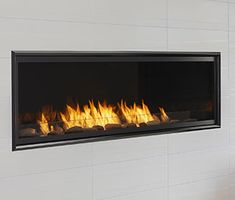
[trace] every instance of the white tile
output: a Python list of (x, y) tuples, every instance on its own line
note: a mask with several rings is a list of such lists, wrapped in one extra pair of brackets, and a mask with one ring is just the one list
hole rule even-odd
[(79, 21), (83, 20), (83, 21), (91, 19), (91, 5), (89, 0), (74, 0), (60, 1), (54, 0), (46, 1), (48, 0), (32, 1), (24, 0), (18, 1), (14, 1), (2, 0), (0, 8), (1, 17), (23, 18), (34, 19), (60, 20), (75, 21)]
[(229, 177), (229, 192), (230, 190), (229, 196), (229, 200), (234, 200), (235, 198), (235, 169), (233, 169), (232, 168), (231, 173)]
[(73, 145), (70, 145), (57, 147), (53, 147), (38, 149), (27, 150), (14, 152), (9, 151), (7, 152), (0, 152), (1, 163), (0, 168), (0, 178), (3, 177), (16, 176), (29, 174), (46, 172), (64, 169), (74, 168), (86, 166), (90, 166), (92, 163), (92, 148), (90, 144), (77, 144)]
[(112, 0), (93, 0), (93, 10), (94, 20), (99, 22), (115, 24), (127, 24), (131, 25), (158, 26), (166, 26), (167, 10), (167, 0), (157, 0), (159, 1), (153, 0), (138, 1), (128, 0), (118, 0), (120, 1)]
[(162, 51), (167, 49), (167, 28), (147, 27), (126, 26), (116, 25), (100, 25), (96, 24), (98, 25), (93, 25), (92, 38), (94, 42), (92, 47), (96, 50), (118, 50), (122, 51), (133, 50), (141, 51), (148, 50), (157, 50)]
[(115, 162), (128, 160), (137, 159), (156, 156), (159, 155), (163, 155), (166, 153), (167, 147), (167, 136), (165, 135), (161, 135), (159, 136), (154, 136), (142, 137), (127, 139), (116, 140), (100, 142), (94, 143), (94, 163), (97, 164)]
[(202, 151), (186, 153), (182, 154), (170, 155), (169, 158), (169, 184), (172, 185), (181, 184), (200, 180), (215, 177), (222, 176), (227, 174), (229, 169), (229, 157), (226, 149), (217, 148), (216, 150)]
[(91, 25), (82, 24), (74, 23), (53, 22), (29, 21), (8, 19), (0, 20), (0, 25), (1, 29), (0, 34), (0, 57), (10, 57), (10, 51), (13, 50), (77, 50), (75, 51), (83, 50), (87, 50), (91, 48)]
[(92, 200), (92, 168), (80, 168), (78, 169), (67, 170), (61, 171), (55, 171), (50, 173), (38, 174), (34, 174), (26, 176), (19, 176), (11, 178), (0, 179), (0, 195), (1, 199), (8, 200), (18, 199), (27, 200), (50, 200), (54, 199), (59, 200), (70, 200), (77, 199)]
[(170, 154), (185, 153), (193, 151), (197, 151), (205, 149), (212, 149), (214, 148), (226, 146), (228, 143), (229, 130), (227, 126), (226, 128), (215, 129), (207, 130), (202, 130), (190, 132), (188, 132), (177, 134), (179, 133), (169, 135), (169, 146), (168, 146)]
[(230, 72), (229, 74), (229, 69), (228, 67), (226, 68), (222, 68), (221, 71), (221, 94), (222, 96), (226, 96), (230, 95), (230, 89), (229, 78), (230, 74), (229, 76)]
[(0, 152), (7, 152), (11, 151), (11, 145), (12, 141), (11, 138), (0, 138)]
[(231, 32), (230, 30), (229, 35), (229, 81), (230, 87), (233, 91), (234, 95), (235, 93), (235, 65), (235, 32)]
[[(229, 162), (230, 166), (229, 164), (230, 170), (230, 174), (234, 174), (233, 173), (235, 174), (235, 146), (232, 142), (231, 145), (229, 147), (229, 154), (230, 164)], [(235, 186), (235, 182), (234, 180), (234, 184)], [(235, 129), (230, 129), (233, 130)]]
[[(10, 82), (11, 78), (11, 63), (10, 58), (3, 59), (3, 58), (1, 59), (0, 57), (0, 97), (9, 97), (10, 95), (11, 90), (10, 86), (11, 86)], [(1, 58), (1, 54), (0, 56)]]
[(170, 187), (169, 190), (169, 200), (218, 200), (222, 200), (228, 199), (229, 192), (228, 183), (228, 177), (224, 177), (214, 178), (200, 181), (191, 183), (184, 184), (176, 186)]
[(168, 23), (169, 27), (175, 27), (201, 29), (207, 29), (205, 30), (212, 29), (227, 30), (228, 28), (228, 8), (226, 3), (218, 1), (204, 0), (196, 0), (198, 1), (192, 0), (169, 0), (168, 3), (169, 10), (168, 11), (169, 21)]
[(205, 51), (216, 51), (221, 52), (222, 59), (221, 60), (221, 67), (223, 68), (227, 68), (228, 66), (228, 32), (224, 31), (218, 31), (200, 30), (178, 29), (174, 29), (170, 28), (168, 34), (169, 41), (168, 42), (168, 49), (174, 51), (200, 51), (198, 52)]
[(235, 145), (235, 121), (233, 122), (231, 123), (233, 123), (230, 127), (230, 132), (229, 130), (230, 136), (229, 134), (230, 143), (231, 145)]
[[(231, 96), (229, 94), (228, 96), (222, 95), (221, 98), (221, 116), (222, 126), (225, 125), (230, 125), (226, 123), (227, 121), (225, 120), (228, 120), (230, 118), (231, 114), (231, 104), (232, 104), (231, 100)], [(224, 128), (226, 128), (225, 126)]]
[(10, 106), (10, 98), (4, 97), (6, 98), (0, 98), (0, 138), (10, 138), (11, 136), (11, 134), (10, 129), (11, 131), (10, 125), (11, 127), (10, 119), (10, 115), (11, 111)]
[(232, 118), (235, 118), (235, 94), (232, 94), (230, 97), (231, 101), (230, 99), (230, 113)]
[(235, 1), (233, 0), (233, 3), (231, 4), (229, 4), (229, 30), (231, 31), (235, 31), (235, 12), (234, 14), (235, 10)]
[(158, 189), (148, 190), (140, 192), (136, 192), (133, 194), (126, 195), (114, 197), (113, 198), (103, 199), (106, 200), (142, 200), (146, 199), (147, 200), (158, 199), (163, 200), (167, 200), (167, 188), (162, 188)]
[(127, 161), (123, 162), (110, 164), (100, 165), (94, 167), (94, 193), (95, 199), (103, 199), (107, 198), (108, 199), (112, 197), (118, 196), (125, 195), (146, 190), (150, 190), (156, 188), (165, 187), (167, 183), (166, 176), (166, 157), (162, 156), (157, 156), (159, 157), (131, 161)]

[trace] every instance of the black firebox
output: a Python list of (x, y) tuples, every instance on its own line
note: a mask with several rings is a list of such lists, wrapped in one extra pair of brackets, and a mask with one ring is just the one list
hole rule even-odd
[(213, 128), (220, 128), (220, 53), (216, 52), (45, 52), (17, 51), (12, 53), (12, 149), (15, 150), (95, 141), (161, 134), (167, 134), (177, 132)]

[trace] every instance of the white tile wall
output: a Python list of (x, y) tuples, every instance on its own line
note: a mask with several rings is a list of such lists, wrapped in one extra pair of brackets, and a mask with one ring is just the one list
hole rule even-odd
[(167, 138), (166, 134), (161, 136), (156, 136), (142, 137), (134, 138), (126, 140), (119, 140), (100, 142), (94, 143), (93, 147), (94, 151), (94, 159), (93, 157), (94, 164), (102, 164), (119, 162), (124, 161), (134, 160), (148, 157), (150, 158), (156, 156), (165, 155), (167, 151)]
[(132, 26), (122, 25), (117, 25), (97, 24), (92, 26), (93, 28), (92, 34), (93, 48), (96, 50), (125, 50), (123, 51), (130, 50), (167, 50), (167, 28), (151, 27)]
[(49, 200), (54, 199), (61, 200), (65, 200), (81, 199), (92, 200), (92, 187), (90, 187), (92, 184), (92, 170), (90, 166), (86, 168), (79, 168), (70, 170), (66, 170), (60, 171), (61, 170), (56, 170), (52, 172), (44, 173), (33, 174), (24, 176), (19, 176), (7, 178), (0, 179), (0, 191), (1, 199), (11, 200), (16, 199), (20, 199)]
[(205, 179), (214, 177), (223, 176), (228, 174), (229, 164), (229, 156), (227, 150), (222, 148), (217, 148), (216, 150), (212, 150), (200, 151), (190, 152), (182, 154), (170, 155), (169, 158), (169, 175), (168, 173), (169, 179), (169, 185), (176, 185)]
[(204, 180), (199, 182), (193, 182), (185, 184), (170, 187), (169, 191), (170, 197), (169, 195), (169, 200), (217, 200), (221, 200), (228, 199), (229, 195), (229, 185), (228, 187), (229, 182), (228, 177), (224, 176), (220, 177), (214, 178)]
[(95, 198), (100, 199), (108, 199), (115, 196), (128, 194), (149, 189), (158, 188), (167, 186), (167, 173), (166, 156), (157, 156), (157, 157), (141, 159), (114, 163), (94, 166), (94, 192)]
[[(38, 199), (51, 199), (114, 200), (153, 200), (157, 199), (164, 200), (220, 200), (235, 199), (234, 187), (235, 151), (235, 37), (235, 0), (148, 0), (144, 1), (124, 0), (117, 1), (111, 0), (70, 0), (66, 1), (44, 0), (38, 1), (18, 0), (0, 0), (0, 150), (0, 199), (11, 200), (16, 198), (25, 200)], [(11, 116), (10, 111), (11, 85), (10, 50), (116, 50), (201, 51), (218, 51), (222, 53), (222, 128), (209, 130), (167, 135), (136, 138), (40, 149), (15, 152), (11, 152)]]
[(75, 21), (90, 21), (92, 14), (92, 7), (91, 0), (68, 0), (64, 1), (50, 0), (51, 1), (46, 0), (34, 1), (22, 0), (18, 1), (10, 0), (11, 1), (5, 0), (1, 0), (0, 12), (2, 18), (24, 18), (42, 20), (52, 20)]
[(169, 27), (180, 28), (202, 29), (209, 30), (207, 29), (220, 30), (227, 30), (228, 26), (228, 5), (224, 2), (208, 0), (168, 0), (168, 17), (169, 21), (168, 23)]
[(1, 126), (1, 130), (0, 139), (3, 138), (10, 138), (11, 133), (10, 129), (11, 130), (10, 126), (11, 126), (10, 109), (10, 101), (9, 97), (0, 97), (0, 116)]
[(0, 57), (10, 57), (10, 51), (23, 49), (28, 50), (69, 50), (86, 50), (91, 49), (91, 45), (92, 41), (91, 39), (92, 27), (90, 24), (78, 23), (70, 23), (54, 21), (40, 21), (30, 20), (8, 19), (0, 19), (0, 24), (1, 28), (0, 35)]
[(118, 0), (120, 1), (112, 0), (94, 0), (92, 5), (93, 9), (94, 20), (98, 22), (114, 24), (125, 24), (129, 25), (156, 26), (161, 26), (166, 27), (167, 23), (167, 1), (163, 0), (157, 0), (159, 1), (153, 0), (138, 1), (130, 0)]
[(136, 192), (132, 194), (124, 195), (120, 195), (115, 197), (107, 198), (110, 200), (135, 200), (152, 199), (156, 199), (167, 200), (168, 198), (167, 192), (167, 188), (162, 188), (158, 189), (155, 189), (142, 191), (140, 192)]

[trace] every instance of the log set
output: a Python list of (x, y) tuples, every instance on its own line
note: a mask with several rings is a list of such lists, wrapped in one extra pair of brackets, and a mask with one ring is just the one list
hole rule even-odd
[[(103, 131), (107, 131), (119, 129), (126, 129), (131, 128), (146, 127), (151, 126), (164, 124), (168, 123), (170, 124), (180, 122), (180, 120), (176, 120), (175, 119), (171, 120), (167, 121), (169, 122), (164, 122), (157, 120), (148, 121), (147, 123), (141, 123), (137, 125), (134, 123), (114, 124), (106, 124), (105, 127), (104, 127), (97, 125), (96, 125), (91, 128), (83, 128), (79, 126), (76, 126), (66, 129), (59, 126), (55, 126), (54, 130), (45, 135), (37, 128), (22, 128), (20, 131), (20, 137), (33, 137), (37, 136), (39, 137), (58, 135), (56, 136), (67, 134), (77, 134), (86, 132)], [(195, 121), (195, 119), (186, 119), (185, 122), (191, 121)]]

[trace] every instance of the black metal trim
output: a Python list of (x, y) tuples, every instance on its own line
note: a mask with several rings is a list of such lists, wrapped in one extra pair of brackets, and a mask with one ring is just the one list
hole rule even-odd
[[(72, 52), (34, 51), (12, 51), (12, 151), (19, 150), (36, 148), (54, 146), (79, 143), (92, 142), (105, 140), (126, 138), (152, 135), (167, 134), (179, 132), (198, 130), (216, 128), (220, 128), (221, 124), (221, 101), (220, 64), (220, 52)], [(134, 132), (130, 129), (125, 134), (117, 130), (109, 131), (102, 132), (97, 132), (81, 134), (70, 134), (62, 136), (48, 136), (44, 138), (43, 137), (23, 138), (19, 139), (17, 131), (18, 101), (18, 62), (31, 62), (36, 60), (38, 62), (54, 62), (58, 61), (63, 62), (93, 62), (115, 61), (124, 62), (131, 61), (161, 61), (174, 62), (172, 61), (214, 62), (214, 87), (214, 93), (216, 101), (213, 103), (216, 111), (214, 114), (214, 120), (200, 121), (194, 122), (176, 123), (172, 125), (168, 124), (152, 127), (147, 129), (143, 128), (138, 128), (138, 132)]]

